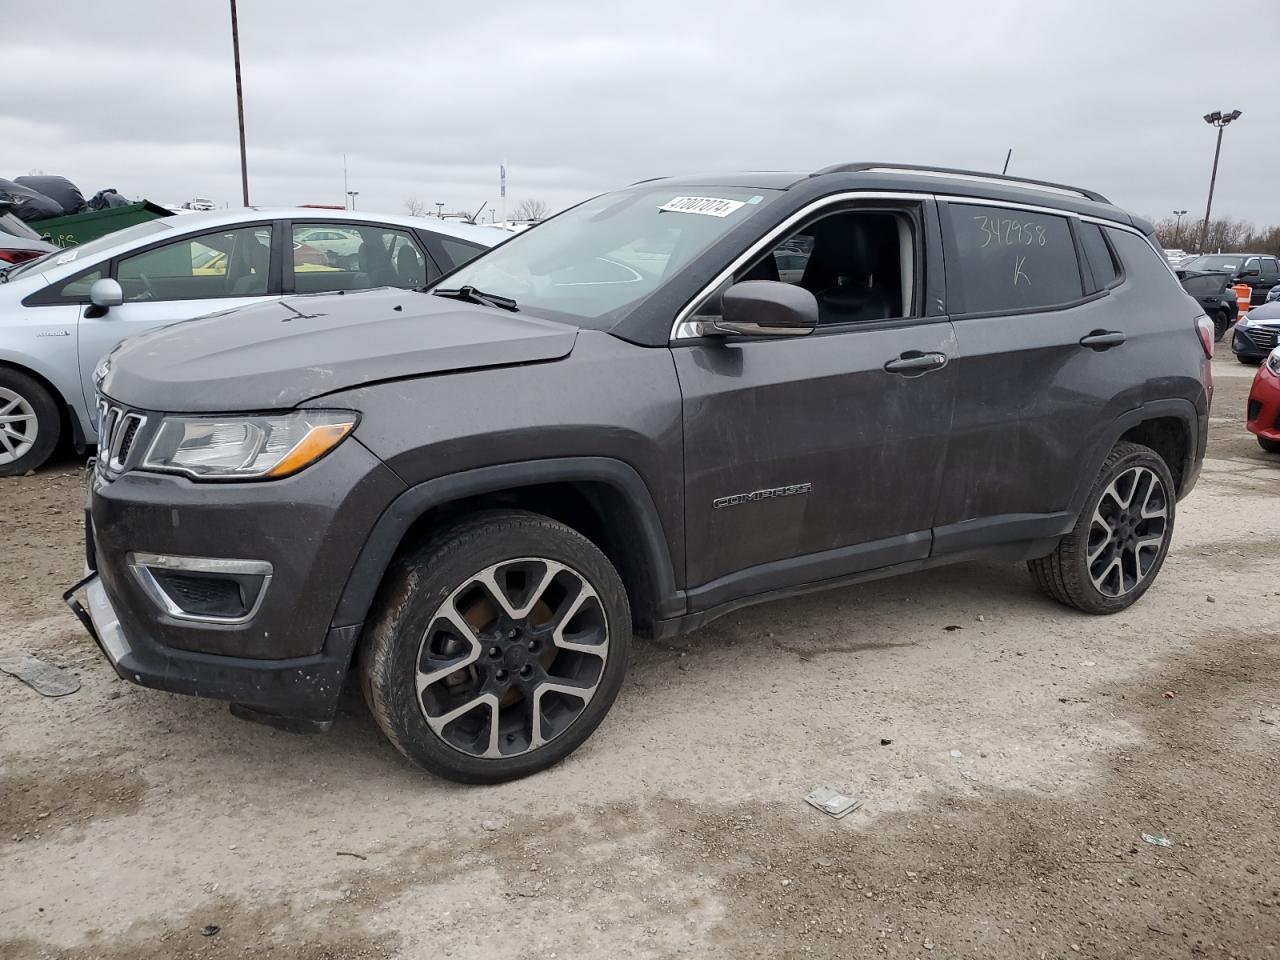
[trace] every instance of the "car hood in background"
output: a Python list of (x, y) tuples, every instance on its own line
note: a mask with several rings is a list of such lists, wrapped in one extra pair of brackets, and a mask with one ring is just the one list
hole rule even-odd
[(1264, 324), (1268, 326), (1280, 325), (1280, 301), (1274, 301), (1253, 307), (1247, 314), (1250, 324)]
[(283, 409), (324, 394), (373, 382), (485, 367), (554, 360), (570, 354), (578, 328), (507, 311), (399, 289), (381, 289), (358, 293), (295, 296), (177, 323), (121, 343), (94, 375), (101, 393), (129, 406), (165, 412), (218, 412)]

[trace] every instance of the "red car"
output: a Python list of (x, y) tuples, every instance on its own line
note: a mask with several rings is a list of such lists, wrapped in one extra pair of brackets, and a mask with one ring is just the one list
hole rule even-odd
[(1257, 435), (1259, 445), (1267, 452), (1280, 454), (1280, 348), (1275, 348), (1258, 370), (1251, 389), (1247, 406), (1247, 429)]

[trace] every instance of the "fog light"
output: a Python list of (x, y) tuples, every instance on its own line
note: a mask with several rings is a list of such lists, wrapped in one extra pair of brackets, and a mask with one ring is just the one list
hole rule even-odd
[(235, 624), (248, 621), (255, 615), (264, 598), (272, 576), (272, 565), (264, 561), (132, 553), (126, 558), (130, 568), (144, 590), (167, 615), (176, 619), (202, 622)]

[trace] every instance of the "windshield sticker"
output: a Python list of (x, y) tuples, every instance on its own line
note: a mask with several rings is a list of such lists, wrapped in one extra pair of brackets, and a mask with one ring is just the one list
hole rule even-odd
[(73, 250), (63, 254), (56, 258), (55, 263), (57, 265), (62, 265), (74, 261), (78, 255), (78, 250), (73, 249)]
[(709, 197), (698, 197), (682, 196), (674, 198), (659, 208), (663, 212), (679, 212), (706, 215), (721, 218), (726, 217), (746, 204), (742, 201)]
[(752, 205), (759, 204), (763, 199), (763, 195), (756, 195), (749, 198), (746, 202), (747, 204)]

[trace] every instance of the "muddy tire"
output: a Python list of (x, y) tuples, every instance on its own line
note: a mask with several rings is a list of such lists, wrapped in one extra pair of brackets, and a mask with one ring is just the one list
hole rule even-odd
[(1146, 592), (1157, 575), (1165, 559), (1173, 531), (1176, 503), (1175, 485), (1167, 465), (1150, 447), (1122, 441), (1108, 455), (1074, 526), (1052, 553), (1027, 563), (1036, 586), (1053, 599), (1091, 614), (1111, 614), (1127, 608)]
[(48, 390), (32, 377), (18, 370), (0, 367), (0, 476), (20, 475), (43, 464), (56, 448), (61, 432), (61, 422), (57, 403)]
[(630, 608), (623, 583), (608, 559), (592, 542), (565, 525), (539, 514), (492, 510), (444, 530), (396, 560), (385, 579), (360, 645), (359, 674), (366, 701), (382, 733), (409, 759), (439, 776), (466, 783), (497, 783), (539, 772), (567, 756), (591, 735), (611, 707), (626, 674), (631, 638)]

